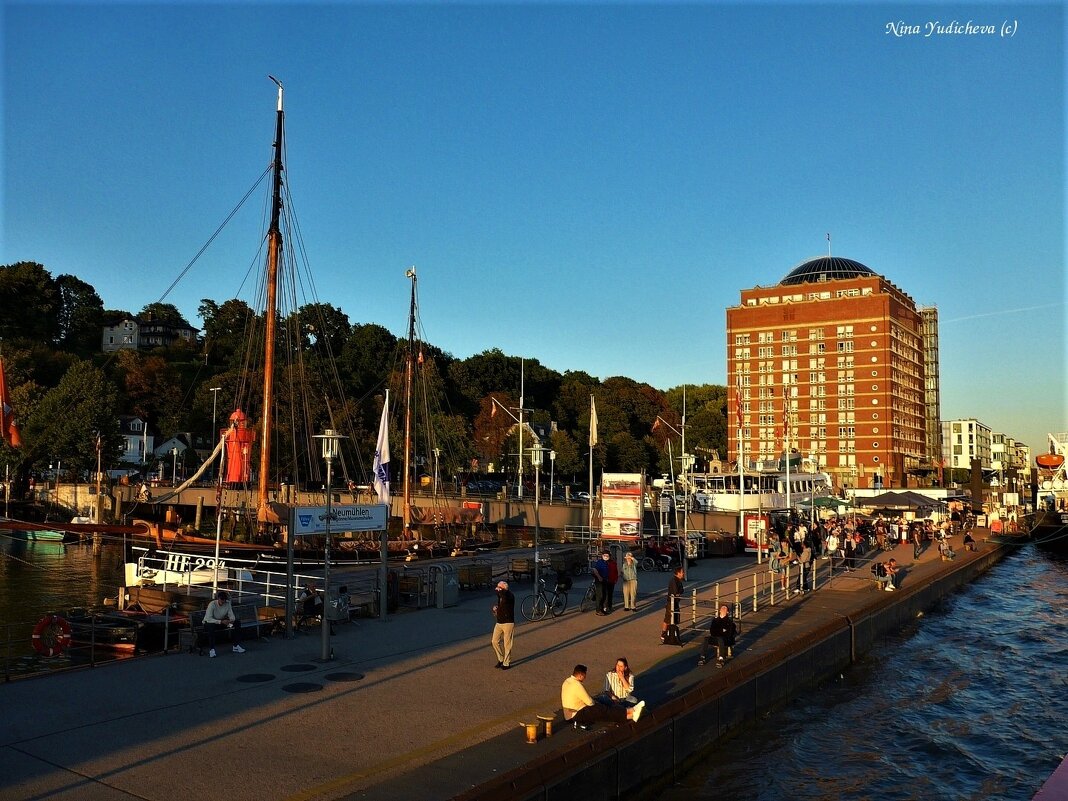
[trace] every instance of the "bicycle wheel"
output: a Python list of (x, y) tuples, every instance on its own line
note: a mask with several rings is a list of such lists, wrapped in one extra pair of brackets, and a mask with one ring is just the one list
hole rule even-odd
[(548, 608), (544, 596), (537, 594), (532, 594), (524, 598), (521, 605), (521, 612), (526, 619), (532, 621), (537, 621), (543, 618), (546, 614)]
[(553, 597), (551, 602), (549, 611), (551, 612), (552, 617), (558, 617), (565, 612), (567, 604), (567, 594), (563, 592), (556, 592)]
[(592, 583), (587, 590), (580, 603), (580, 612), (588, 612), (595, 608), (596, 604), (595, 586)]

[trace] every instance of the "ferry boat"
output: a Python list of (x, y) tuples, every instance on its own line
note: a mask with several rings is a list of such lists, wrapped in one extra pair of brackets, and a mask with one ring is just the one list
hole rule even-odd
[(1068, 474), (1065, 467), (1068, 450), (1068, 432), (1047, 434), (1050, 445), (1049, 452), (1036, 456), (1036, 464), (1039, 473), (1035, 512), (1026, 518), (1032, 539), (1041, 548), (1062, 553), (1068, 553)]
[(746, 512), (760, 512), (790, 507), (803, 508), (811, 504), (815, 498), (833, 497), (834, 490), (830, 475), (824, 472), (773, 472), (745, 473), (691, 474), (688, 478), (695, 511)]

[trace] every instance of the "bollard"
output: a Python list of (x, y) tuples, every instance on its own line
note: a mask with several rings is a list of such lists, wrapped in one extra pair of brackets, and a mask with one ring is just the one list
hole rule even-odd
[(520, 725), (525, 728), (526, 743), (530, 744), (536, 744), (538, 739), (538, 723), (537, 721), (529, 723), (521, 723)]
[(543, 715), (539, 715), (538, 720), (543, 724), (544, 732), (544, 736), (547, 738), (552, 736), (553, 732), (553, 726), (554, 716)]

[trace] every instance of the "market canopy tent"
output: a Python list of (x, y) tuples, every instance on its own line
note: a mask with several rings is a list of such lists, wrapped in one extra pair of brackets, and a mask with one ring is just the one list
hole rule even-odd
[(925, 508), (936, 508), (942, 505), (940, 501), (909, 491), (901, 492), (886, 492), (877, 496), (857, 500), (857, 504), (866, 508), (892, 510), (908, 510), (913, 511)]

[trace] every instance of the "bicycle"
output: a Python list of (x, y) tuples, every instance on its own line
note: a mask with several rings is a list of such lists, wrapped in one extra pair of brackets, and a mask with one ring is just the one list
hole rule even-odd
[(524, 598), (521, 605), (521, 612), (526, 619), (533, 622), (541, 620), (550, 615), (555, 618), (563, 614), (567, 605), (567, 591), (559, 580), (551, 596), (546, 593), (544, 579), (539, 579), (537, 591)]
[(596, 583), (591, 583), (580, 602), (579, 608), (581, 612), (589, 612), (597, 606), (596, 599)]

